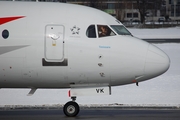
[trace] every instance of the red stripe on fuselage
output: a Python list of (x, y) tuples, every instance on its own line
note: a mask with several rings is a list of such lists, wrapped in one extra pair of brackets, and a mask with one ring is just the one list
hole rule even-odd
[(6, 17), (0, 18), (0, 25), (4, 24), (11, 21), (25, 17), (26, 16), (18, 16), (14, 17)]

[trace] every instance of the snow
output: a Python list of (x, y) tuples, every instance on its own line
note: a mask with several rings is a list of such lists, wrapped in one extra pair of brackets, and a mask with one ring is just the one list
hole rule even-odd
[[(112, 87), (112, 95), (108, 96), (90, 96), (78, 97), (77, 100), (78, 103), (84, 105), (90, 105), (94, 104), (101, 105), (105, 104), (112, 105), (112, 104), (116, 105), (120, 104), (121, 105), (144, 105), (157, 106), (161, 105), (166, 106), (179, 106), (180, 104), (180, 47), (180, 43), (164, 43), (162, 44), (154, 44), (167, 53), (171, 60), (171, 65), (168, 71), (164, 74), (160, 76), (150, 80), (143, 82), (139, 83), (138, 87), (134, 84), (127, 85), (115, 87)], [(1, 97), (0, 102), (0, 106), (13, 105), (46, 105), (61, 104), (65, 104), (66, 102), (72, 100), (68, 96), (68, 89), (38, 89), (33, 96), (26, 96), (31, 89), (0, 89), (0, 95)], [(141, 38), (180, 38), (180, 30), (179, 26), (174, 28), (158, 29), (137, 29), (133, 28), (128, 30), (135, 36)]]
[(133, 35), (142, 39), (147, 39), (152, 38), (156, 39), (155, 38), (161, 39), (162, 38), (180, 38), (180, 27), (174, 27), (172, 28), (166, 28), (150, 29), (145, 29), (141, 28), (143, 29), (138, 29), (134, 28), (128, 29)]

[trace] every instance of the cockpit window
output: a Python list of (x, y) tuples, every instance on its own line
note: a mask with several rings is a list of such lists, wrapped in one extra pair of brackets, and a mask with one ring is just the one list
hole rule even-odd
[(87, 29), (86, 33), (87, 37), (92, 38), (96, 38), (96, 30), (95, 25), (90, 25)]
[(132, 35), (124, 26), (120, 25), (111, 25), (111, 26), (115, 32), (116, 32), (120, 35)]
[(104, 37), (116, 35), (115, 34), (107, 25), (97, 25), (98, 31), (99, 38), (100, 37)]

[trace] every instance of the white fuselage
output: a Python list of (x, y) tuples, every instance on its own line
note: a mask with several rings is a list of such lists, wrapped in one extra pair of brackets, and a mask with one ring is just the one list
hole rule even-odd
[[(137, 39), (130, 35), (118, 35), (116, 31), (111, 28), (111, 25), (119, 25), (124, 26), (120, 23), (118, 23), (116, 19), (101, 11), (87, 7), (68, 4), (25, 2), (0, 2), (0, 19), (2, 24), (0, 24), (0, 34), (5, 30), (9, 31), (8, 38), (4, 38), (1, 34), (0, 39), (0, 88), (67, 88), (72, 86), (70, 85), (91, 85), (89, 86), (98, 85), (104, 85), (111, 86), (127, 84), (147, 80), (157, 76), (165, 72), (169, 67), (170, 61), (167, 55), (162, 51), (156, 47), (144, 41)], [(98, 37), (97, 26), (100, 25), (107, 25), (116, 35), (105, 37)], [(86, 36), (87, 28), (91, 25), (96, 26), (96, 38), (90, 38)], [(6, 18), (5, 22), (8, 17), (22, 17), (5, 23), (3, 18)]]

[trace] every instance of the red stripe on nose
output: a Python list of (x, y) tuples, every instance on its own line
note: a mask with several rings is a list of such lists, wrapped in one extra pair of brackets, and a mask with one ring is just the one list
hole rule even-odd
[(18, 16), (14, 17), (6, 17), (0, 18), (0, 25), (4, 24), (11, 21), (25, 17), (26, 16)]

